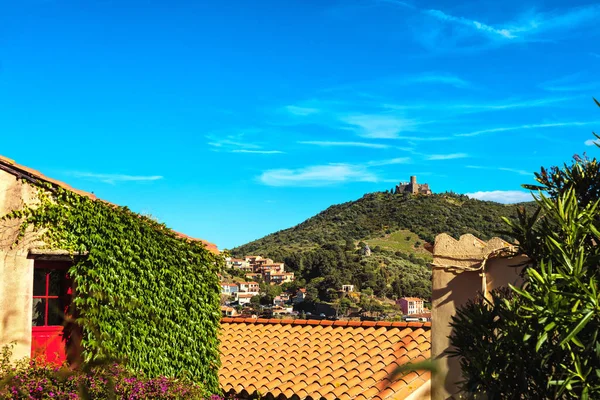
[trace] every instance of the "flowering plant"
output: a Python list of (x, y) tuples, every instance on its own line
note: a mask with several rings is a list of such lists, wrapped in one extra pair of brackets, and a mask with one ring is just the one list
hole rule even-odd
[[(204, 387), (191, 382), (165, 377), (148, 378), (141, 374), (134, 374), (126, 370), (122, 365), (115, 363), (74, 370), (64, 366), (58, 366), (41, 358), (31, 359), (25, 359), (14, 363), (10, 361), (11, 352), (9, 347), (5, 345), (0, 356), (0, 399), (25, 399), (30, 400), (45, 399), (67, 400), (92, 399), (115, 399), (138, 400), (152, 399), (163, 400), (196, 399), (206, 399)], [(223, 400), (220, 395), (211, 395), (209, 400)]]

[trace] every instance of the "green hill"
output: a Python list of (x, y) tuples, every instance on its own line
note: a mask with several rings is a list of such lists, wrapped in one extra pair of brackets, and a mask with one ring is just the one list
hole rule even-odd
[[(288, 268), (296, 272), (301, 284), (314, 287), (321, 299), (328, 300), (328, 290), (344, 283), (355, 284), (359, 289), (372, 288), (376, 295), (391, 297), (419, 295), (424, 296), (430, 293), (429, 270), (427, 263), (432, 257), (423, 247), (426, 242), (432, 243), (437, 234), (445, 232), (455, 237), (469, 233), (485, 240), (495, 236), (501, 236), (505, 226), (501, 219), (502, 216), (511, 217), (515, 214), (516, 206), (472, 199), (465, 196), (449, 193), (424, 196), (378, 192), (368, 194), (357, 200), (333, 206), (296, 226), (269, 235), (231, 250), (232, 254), (238, 256), (257, 254), (285, 262)], [(363, 246), (363, 242), (369, 244), (373, 252), (371, 257), (360, 256), (358, 249)], [(524, 203), (517, 206), (532, 207), (533, 203)]]

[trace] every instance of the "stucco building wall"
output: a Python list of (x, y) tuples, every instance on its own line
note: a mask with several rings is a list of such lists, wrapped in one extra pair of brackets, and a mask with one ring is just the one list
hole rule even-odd
[[(13, 357), (17, 359), (29, 356), (31, 352), (32, 315), (33, 265), (34, 260), (28, 258), (30, 250), (42, 244), (36, 239), (40, 236), (28, 231), (16, 246), (14, 243), (17, 238), (20, 222), (15, 220), (9, 220), (0, 222), (0, 347), (14, 342)], [(35, 200), (37, 189), (28, 184), (23, 182), (15, 176), (0, 169), (0, 216), (4, 216), (12, 211), (20, 209), (26, 204), (32, 204)]]
[(470, 234), (461, 236), (458, 241), (445, 233), (436, 237), (433, 250), (432, 333), (432, 358), (437, 361), (438, 371), (432, 378), (432, 400), (448, 399), (458, 392), (457, 382), (462, 379), (459, 359), (446, 357), (445, 352), (451, 348), (449, 338), (452, 332), (449, 324), (458, 307), (477, 296), (477, 294), (510, 284), (519, 285), (522, 281), (520, 275), (525, 258), (521, 256), (509, 257), (514, 249), (506, 242), (499, 238), (483, 241)]

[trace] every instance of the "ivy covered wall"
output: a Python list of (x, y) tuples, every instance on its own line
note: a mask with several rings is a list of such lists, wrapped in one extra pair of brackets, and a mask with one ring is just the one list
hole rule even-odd
[(132, 212), (125, 207), (119, 207), (42, 183), (36, 204), (12, 212), (4, 218), (22, 221), (21, 232), (34, 230), (43, 233), (43, 240), (49, 248), (67, 250), (87, 255), (76, 259), (69, 273), (76, 287), (73, 303), (78, 317), (77, 322), (83, 329), (82, 346), (84, 359), (88, 361), (114, 357), (125, 360), (128, 369), (145, 372), (149, 376), (163, 375), (188, 378), (205, 385), (208, 391), (218, 391), (218, 333), (220, 316), (218, 271), (223, 258), (207, 250), (201, 242), (186, 239), (156, 221)]

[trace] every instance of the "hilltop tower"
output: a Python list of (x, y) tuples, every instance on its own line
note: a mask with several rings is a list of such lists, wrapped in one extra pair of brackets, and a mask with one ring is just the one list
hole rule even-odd
[(411, 176), (410, 179), (411, 193), (413, 194), (417, 194), (419, 191), (419, 187), (417, 184), (417, 180), (416, 176)]
[(396, 194), (405, 193), (415, 195), (417, 194), (422, 195), (429, 195), (433, 193), (427, 183), (423, 184), (418, 184), (416, 176), (410, 176), (410, 182), (401, 182), (391, 191)]

